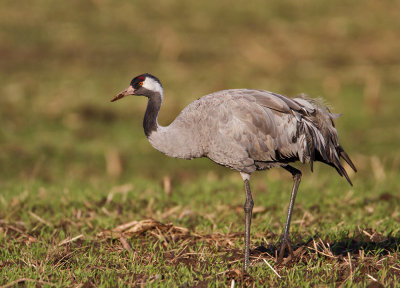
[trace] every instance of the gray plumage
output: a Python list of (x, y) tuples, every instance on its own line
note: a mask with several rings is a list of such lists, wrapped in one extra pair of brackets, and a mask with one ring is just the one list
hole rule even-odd
[(292, 254), (289, 236), (289, 229), (291, 214), (301, 175), (300, 171), (290, 166), (289, 163), (297, 161), (310, 164), (312, 170), (314, 161), (320, 161), (333, 167), (352, 184), (340, 161), (341, 157), (356, 171), (354, 165), (339, 143), (338, 134), (333, 121), (338, 115), (331, 113), (328, 108), (319, 101), (302, 96), (291, 99), (278, 94), (262, 90), (240, 89), (223, 90), (204, 96), (188, 105), (168, 127), (158, 125), (157, 117), (163, 100), (163, 91), (160, 81), (150, 74), (143, 74), (133, 79), (129, 87), (115, 97), (112, 102), (127, 95), (143, 95), (150, 98), (143, 123), (146, 135), (153, 147), (171, 157), (187, 159), (206, 157), (219, 164), (240, 172), (245, 183), (246, 197), (245, 211), (246, 215), (246, 227), (245, 270), (249, 265), (249, 244), (251, 213), (253, 205), (249, 183), (250, 175), (257, 170), (264, 170), (274, 167), (282, 167), (291, 172), (295, 180), (289, 209), (288, 218), (282, 239), (281, 260), (287, 247)]
[(333, 120), (337, 116), (313, 100), (302, 98), (290, 99), (280, 95), (262, 90), (235, 89), (216, 92), (202, 97), (188, 105), (168, 127), (160, 127), (147, 137), (155, 148), (171, 157), (189, 159), (201, 157), (207, 157), (217, 163), (231, 168), (238, 171), (250, 174), (257, 170), (263, 170), (273, 167), (286, 165), (290, 162), (297, 161), (304, 163), (317, 160), (334, 166), (341, 175), (348, 177), (339, 160), (341, 150)]

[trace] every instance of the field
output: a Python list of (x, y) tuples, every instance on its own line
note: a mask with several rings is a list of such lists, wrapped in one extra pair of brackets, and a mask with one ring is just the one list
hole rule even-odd
[[(167, 0), (151, 2), (141, 1), (75, 0), (59, 2), (40, 0), (33, 3), (5, 0), (0, 6), (0, 287), (242, 287), (400, 287), (400, 112), (400, 21), (398, 16), (400, 2), (392, 1), (238, 1), (233, 4), (225, 0), (216, 2)], [(145, 72), (151, 72), (163, 81), (165, 97), (159, 120), (162, 125), (168, 125), (187, 104), (205, 94), (228, 88), (253, 88), (269, 90), (292, 97), (303, 92), (313, 97), (322, 97), (340, 117), (336, 122), (342, 144), (358, 168), (358, 173), (350, 173), (353, 188), (331, 168), (317, 163), (312, 174), (308, 166), (296, 165), (304, 173), (296, 201), (291, 228), (296, 257), (277, 265), (276, 250), (284, 225), (292, 184), (291, 176), (281, 168), (253, 174), (251, 182), (255, 204), (251, 235), (251, 269), (243, 273), (244, 189), (240, 175), (203, 158), (190, 161), (168, 158), (152, 148), (144, 136), (142, 123), (146, 102), (144, 98), (126, 98), (112, 104), (110, 100), (116, 93), (127, 87), (132, 77)]]

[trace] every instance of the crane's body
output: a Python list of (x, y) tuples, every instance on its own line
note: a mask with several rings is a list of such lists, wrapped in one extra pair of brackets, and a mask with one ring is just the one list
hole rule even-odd
[(251, 217), (253, 204), (249, 183), (251, 174), (258, 170), (264, 170), (274, 167), (282, 167), (293, 175), (294, 183), (285, 230), (283, 234), (280, 255), (280, 261), (287, 247), (292, 254), (289, 235), (290, 221), (295, 198), (302, 173), (288, 164), (297, 161), (304, 163), (309, 162), (312, 170), (313, 161), (320, 161), (332, 166), (351, 183), (347, 173), (340, 162), (340, 156), (356, 171), (354, 164), (340, 145), (337, 132), (333, 121), (337, 116), (317, 100), (301, 97), (291, 99), (278, 94), (262, 90), (240, 89), (223, 90), (204, 96), (188, 105), (169, 126), (163, 127), (158, 124), (158, 115), (163, 99), (163, 91), (160, 81), (150, 74), (142, 74), (132, 80), (131, 85), (111, 100), (117, 100), (127, 95), (142, 95), (149, 98), (143, 124), (146, 136), (153, 147), (171, 157), (187, 159), (206, 157), (219, 164), (240, 172), (245, 184), (246, 202), (244, 207), (246, 216), (245, 249), (245, 270), (249, 265), (249, 246)]
[(329, 163), (335, 163), (342, 172), (338, 152), (334, 150), (339, 146), (337, 132), (333, 124), (333, 119), (337, 116), (317, 102), (303, 98), (290, 99), (278, 94), (262, 90), (240, 89), (233, 89), (220, 91), (204, 96), (188, 105), (168, 127), (158, 126), (156, 130), (150, 132), (148, 138), (151, 144), (158, 150), (171, 157), (187, 159), (206, 157), (219, 164), (241, 172), (250, 174), (257, 170), (262, 170), (279, 166), (286, 166), (289, 162), (299, 161), (303, 163), (317, 160)]

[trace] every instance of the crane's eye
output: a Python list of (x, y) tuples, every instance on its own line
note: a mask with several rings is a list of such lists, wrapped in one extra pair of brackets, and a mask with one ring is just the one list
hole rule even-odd
[(138, 85), (143, 86), (143, 82), (139, 82)]

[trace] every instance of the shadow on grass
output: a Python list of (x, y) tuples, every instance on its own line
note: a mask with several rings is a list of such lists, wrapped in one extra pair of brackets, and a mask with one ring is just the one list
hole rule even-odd
[(399, 251), (400, 236), (394, 237), (389, 235), (386, 239), (378, 241), (369, 241), (365, 239), (344, 238), (330, 244), (332, 253), (335, 255), (347, 255), (348, 252), (352, 254), (357, 253), (362, 250), (366, 253), (371, 253), (374, 255), (384, 256), (390, 253), (394, 253)]
[[(380, 257), (385, 256), (391, 253), (398, 253), (400, 245), (400, 235), (393, 236), (390, 232), (388, 237), (373, 231), (370, 229), (355, 232), (353, 236), (345, 236), (337, 240), (331, 241), (329, 239), (323, 240), (317, 235), (315, 235), (306, 241), (303, 241), (293, 245), (295, 256), (298, 256), (306, 250), (311, 250), (317, 253), (319, 252), (323, 255), (335, 257), (340, 256), (357, 255), (378, 256)], [(253, 254), (257, 254), (268, 253), (269, 255), (276, 256), (279, 252), (279, 246), (271, 245), (267, 247), (263, 246), (259, 246), (253, 250)], [(285, 258), (289, 256), (288, 251), (285, 251)]]

